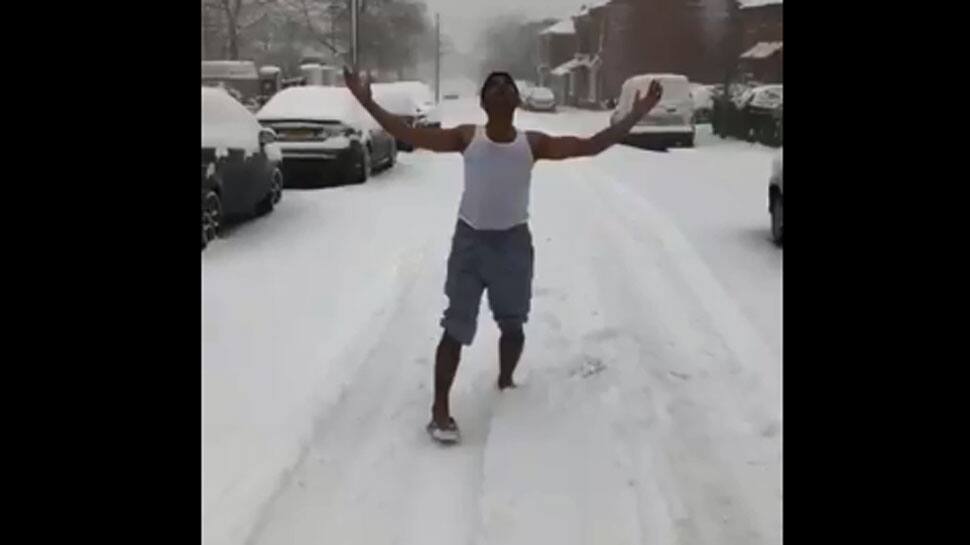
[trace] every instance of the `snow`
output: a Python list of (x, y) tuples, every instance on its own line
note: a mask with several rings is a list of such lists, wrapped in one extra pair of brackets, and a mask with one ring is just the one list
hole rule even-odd
[(566, 35), (575, 34), (575, 29), (574, 24), (571, 18), (566, 18), (548, 27), (539, 33), (540, 35), (553, 34), (557, 34)]
[(649, 91), (649, 86), (652, 81), (657, 81), (663, 86), (663, 92), (660, 103), (661, 106), (683, 106), (688, 104), (693, 105), (693, 101), (691, 97), (690, 86), (686, 76), (675, 74), (658, 74), (644, 74), (631, 77), (626, 80), (621, 87), (621, 92), (618, 102), (617, 111), (622, 115), (631, 110), (636, 93), (644, 94)]
[(783, 42), (779, 41), (775, 42), (759, 42), (748, 50), (741, 54), (740, 58), (753, 59), (762, 59), (767, 58), (783, 48)]
[(689, 124), (679, 125), (657, 125), (639, 124), (639, 123), (630, 130), (630, 134), (674, 134), (678, 133), (683, 134), (688, 134), (695, 131), (694, 126)]
[(551, 100), (555, 98), (554, 93), (549, 88), (543, 87), (532, 87), (529, 93), (529, 97), (534, 99), (545, 100)]
[(713, 94), (711, 86), (696, 84), (691, 84), (690, 89), (691, 96), (693, 100), (695, 110), (700, 109), (713, 109)]
[(315, 150), (326, 151), (337, 151), (347, 149), (351, 144), (351, 140), (345, 136), (329, 136), (326, 140), (317, 142), (284, 142), (281, 145), (284, 150), (296, 150), (311, 151)]
[(202, 112), (201, 130), (202, 148), (214, 148), (218, 156), (225, 156), (230, 148), (241, 149), (248, 155), (259, 152), (259, 137), (260, 125), (254, 116), (241, 104), (220, 88), (202, 86), (201, 108)]
[(419, 114), (423, 116), (430, 121), (437, 122), (441, 121), (439, 108), (434, 101), (434, 94), (428, 85), (419, 81), (401, 81), (383, 84), (386, 88), (399, 90), (410, 94), (418, 106)]
[(277, 163), (283, 160), (282, 150), (279, 143), (269, 143), (264, 146), (264, 151), (268, 160), (271, 162), (275, 162)]
[(275, 94), (257, 114), (257, 118), (262, 121), (287, 120), (336, 121), (352, 126), (360, 124), (365, 116), (369, 117), (347, 88), (312, 86), (298, 86), (285, 89)]
[[(538, 164), (534, 170), (531, 226), (537, 251), (533, 306), (516, 391), (495, 391), (497, 331), (483, 303), (478, 339), (463, 352), (451, 403), (465, 440), (459, 447), (439, 448), (424, 435), (431, 401), (433, 351), (438, 338), (445, 265), (461, 189), (461, 156), (418, 152), (400, 155), (398, 165), (363, 184), (316, 191), (288, 191), (272, 215), (240, 226), (203, 253), (203, 524), (205, 545), (342, 543), (451, 544), (708, 543), (756, 545), (781, 542), (781, 367), (781, 251), (770, 243), (766, 201), (773, 151), (757, 145), (716, 139), (699, 127), (696, 149), (656, 153), (617, 145), (595, 158)], [(591, 134), (607, 125), (608, 113), (564, 109), (558, 114), (517, 113), (518, 127), (555, 134)], [(446, 126), (485, 121), (475, 97), (443, 103)]]
[(613, 0), (591, 0), (582, 5), (580, 10), (579, 15), (584, 15), (590, 12), (591, 10), (605, 6)]
[(783, 99), (783, 85), (778, 84), (776, 85), (769, 85), (756, 87), (751, 89), (750, 94), (754, 96), (751, 99), (751, 104), (758, 107), (767, 108), (776, 108), (782, 105)]
[(567, 74), (575, 68), (584, 64), (584, 62), (576, 58), (569, 60), (558, 66), (554, 68), (551, 72), (552, 75), (557, 76), (563, 76)]
[(383, 108), (394, 115), (415, 117), (419, 114), (419, 109), (415, 98), (405, 90), (390, 84), (372, 84), (372, 92), (374, 100)]
[(771, 5), (779, 5), (783, 4), (783, 0), (739, 0), (740, 5), (741, 9), (753, 8)]

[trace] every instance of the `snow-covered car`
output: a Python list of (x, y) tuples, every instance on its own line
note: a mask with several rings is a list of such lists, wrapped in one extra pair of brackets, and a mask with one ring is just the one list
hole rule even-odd
[(637, 93), (646, 94), (652, 81), (657, 81), (664, 87), (661, 101), (633, 127), (625, 141), (632, 144), (650, 144), (658, 142), (667, 145), (679, 145), (687, 147), (694, 147), (695, 129), (693, 119), (693, 100), (690, 93), (689, 81), (686, 76), (675, 74), (645, 74), (631, 77), (622, 85), (620, 97), (616, 108), (610, 118), (611, 124), (615, 124), (632, 110), (633, 102)]
[[(385, 83), (372, 84), (372, 91), (374, 99), (379, 105), (390, 113), (400, 117), (408, 126), (416, 126), (421, 115), (420, 107), (413, 95), (400, 87)], [(413, 146), (404, 142), (396, 141), (397, 150), (408, 152), (413, 151)]]
[(392, 167), (395, 163), (397, 150), (394, 138), (380, 127), (345, 87), (303, 86), (287, 88), (274, 95), (257, 114), (258, 121), (276, 132), (282, 155), (282, 167), (288, 186), (302, 185), (321, 186), (336, 180), (345, 183), (364, 183), (370, 176), (374, 167)]
[(694, 123), (710, 123), (713, 112), (713, 86), (691, 83), (690, 87), (690, 91), (694, 107)]
[(264, 128), (246, 108), (222, 89), (202, 86), (202, 144), (201, 149), (202, 249), (217, 236), (226, 218), (269, 213), (282, 198), (283, 177), (279, 167), (281, 155), (272, 130)]
[(765, 85), (751, 89), (745, 101), (744, 112), (747, 122), (747, 131), (744, 135), (750, 140), (755, 140), (766, 145), (780, 145), (780, 128), (783, 104), (783, 85)]
[(392, 87), (401, 89), (410, 94), (418, 106), (419, 114), (415, 124), (421, 127), (431, 127), (440, 128), (441, 124), (441, 116), (438, 105), (435, 101), (433, 92), (425, 83), (418, 81), (400, 81), (387, 84)]
[(527, 94), (523, 96), (522, 103), (526, 109), (536, 111), (547, 111), (551, 112), (556, 110), (556, 99), (552, 90), (545, 87), (532, 87)]
[(783, 231), (783, 154), (781, 150), (773, 160), (771, 176), (769, 182), (769, 210), (771, 218), (771, 232), (773, 241), (778, 245), (782, 245)]

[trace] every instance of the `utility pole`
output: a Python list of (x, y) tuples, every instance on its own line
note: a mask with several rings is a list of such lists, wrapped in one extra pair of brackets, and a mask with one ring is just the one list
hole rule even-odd
[(441, 55), (440, 26), (440, 14), (436, 12), (435, 17), (435, 46), (436, 50), (435, 59), (435, 103), (440, 102), (440, 87)]

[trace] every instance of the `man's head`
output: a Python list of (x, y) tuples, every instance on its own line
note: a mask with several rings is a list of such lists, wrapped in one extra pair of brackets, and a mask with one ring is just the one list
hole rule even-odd
[(494, 113), (510, 112), (519, 106), (520, 101), (519, 92), (514, 80), (507, 72), (496, 71), (489, 74), (486, 78), (481, 89), (480, 95), (482, 108), (489, 114)]

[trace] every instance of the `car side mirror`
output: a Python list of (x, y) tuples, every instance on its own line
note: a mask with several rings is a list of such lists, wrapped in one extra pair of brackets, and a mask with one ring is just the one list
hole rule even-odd
[(277, 134), (273, 129), (269, 128), (262, 128), (259, 133), (259, 141), (261, 146), (264, 146), (268, 144), (273, 143), (277, 141)]

